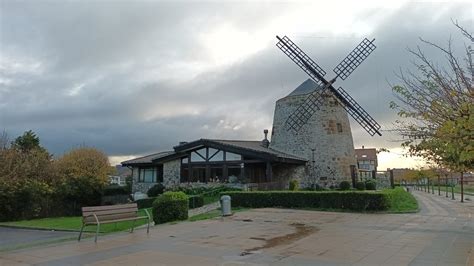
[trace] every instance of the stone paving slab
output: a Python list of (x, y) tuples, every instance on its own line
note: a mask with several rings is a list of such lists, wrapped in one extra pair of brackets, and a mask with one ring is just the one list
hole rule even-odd
[(237, 213), (230, 217), (194, 222), (185, 222), (155, 226), (148, 236), (142, 228), (132, 234), (124, 233), (100, 237), (97, 244), (91, 238), (79, 243), (74, 241), (56, 245), (4, 253), (0, 253), (0, 265), (195, 265), (465, 265), (474, 265), (474, 240), (473, 209), (469, 205), (451, 201), (438, 196), (416, 191), (414, 194), (420, 202), (422, 212), (411, 214), (370, 214), (323, 212), (283, 209), (256, 209)]

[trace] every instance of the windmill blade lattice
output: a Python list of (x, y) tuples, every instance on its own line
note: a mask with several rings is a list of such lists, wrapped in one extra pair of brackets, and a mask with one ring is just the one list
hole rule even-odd
[(324, 100), (322, 97), (323, 90), (316, 90), (309, 94), (305, 100), (288, 118), (286, 122), (286, 126), (290, 129), (295, 131), (299, 131), (306, 123), (309, 119), (316, 111), (320, 109), (319, 106), (323, 104)]
[(364, 61), (376, 47), (373, 43), (376, 40), (369, 41), (366, 37), (362, 42), (341, 61), (333, 70), (335, 74), (343, 80), (344, 80)]
[(276, 45), (283, 52), (303, 70), (320, 86), (324, 86), (327, 83), (323, 77), (327, 73), (308, 56), (295, 44), (286, 36), (282, 38), (276, 36), (279, 41)]
[(334, 95), (339, 101), (345, 110), (372, 136), (376, 134), (381, 135), (380, 131), (381, 126), (360, 106), (346, 91), (339, 87)]

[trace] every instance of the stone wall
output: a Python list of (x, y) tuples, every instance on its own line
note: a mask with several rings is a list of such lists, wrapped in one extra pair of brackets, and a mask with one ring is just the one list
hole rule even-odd
[[(357, 165), (350, 125), (347, 112), (343, 108), (330, 94), (322, 95), (324, 101), (324, 105), (320, 106), (320, 110), (316, 111), (305, 125), (296, 133), (287, 129), (285, 123), (289, 115), (295, 111), (304, 101), (307, 95), (294, 95), (288, 96), (277, 101), (275, 109), (271, 141), (270, 148), (301, 157), (307, 159), (309, 163), (306, 168), (306, 175), (302, 179), (302, 183), (308, 184), (309, 178), (318, 179), (318, 184), (327, 187), (333, 185), (338, 184), (343, 180), (351, 180), (350, 169), (350, 165)], [(312, 149), (314, 149), (315, 165), (311, 164), (312, 158)]]
[(180, 158), (176, 160), (168, 161), (163, 164), (163, 184), (166, 188), (175, 186), (179, 185), (180, 181), (181, 162)]
[(146, 194), (148, 190), (152, 187), (158, 183), (139, 183), (138, 180), (139, 172), (139, 168), (137, 167), (133, 167), (132, 170), (132, 177), (133, 181), (132, 186), (132, 193), (139, 192), (145, 193)]
[(280, 181), (286, 184), (287, 189), (289, 185), (289, 181), (293, 179), (298, 180), (303, 185), (303, 181), (307, 175), (307, 168), (303, 165), (276, 165), (272, 167), (273, 176), (273, 180), (276, 181)]

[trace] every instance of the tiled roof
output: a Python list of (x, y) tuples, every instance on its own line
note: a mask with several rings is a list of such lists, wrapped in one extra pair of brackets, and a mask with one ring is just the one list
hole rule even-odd
[(124, 165), (133, 164), (138, 164), (151, 163), (153, 159), (158, 159), (162, 157), (170, 155), (174, 153), (174, 151), (166, 151), (162, 152), (156, 153), (153, 154), (137, 158), (125, 161), (120, 164)]
[(368, 160), (372, 160), (377, 161), (377, 156), (376, 149), (374, 148), (365, 148), (363, 149), (355, 149), (355, 153), (358, 160), (364, 159)]
[(285, 97), (293, 96), (304, 95), (310, 93), (319, 88), (317, 84), (311, 79), (307, 79), (288, 95)]
[(203, 145), (206, 143), (212, 144), (213, 143), (217, 145), (225, 146), (237, 149), (245, 150), (246, 151), (268, 155), (283, 159), (289, 159), (293, 160), (302, 161), (302, 162), (307, 161), (306, 159), (296, 156), (288, 154), (269, 148), (267, 148), (261, 145), (261, 141), (232, 140), (207, 139), (201, 139), (195, 141), (186, 143), (175, 147), (175, 151), (179, 151), (186, 150), (194, 148), (194, 145)]

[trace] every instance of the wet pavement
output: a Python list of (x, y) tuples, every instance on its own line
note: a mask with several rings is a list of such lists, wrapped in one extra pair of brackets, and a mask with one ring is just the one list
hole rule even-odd
[(123, 233), (100, 237), (98, 243), (94, 243), (92, 238), (79, 242), (73, 241), (47, 246), (9, 252), (0, 253), (0, 265), (196, 265), (474, 265), (474, 203), (461, 203), (436, 195), (415, 191), (414, 194), (419, 201), (421, 208), (420, 213), (406, 214), (369, 214), (324, 212), (284, 209), (255, 209), (238, 213), (230, 217), (194, 222), (185, 222), (156, 226), (147, 235), (145, 230), (137, 230), (133, 233)]

